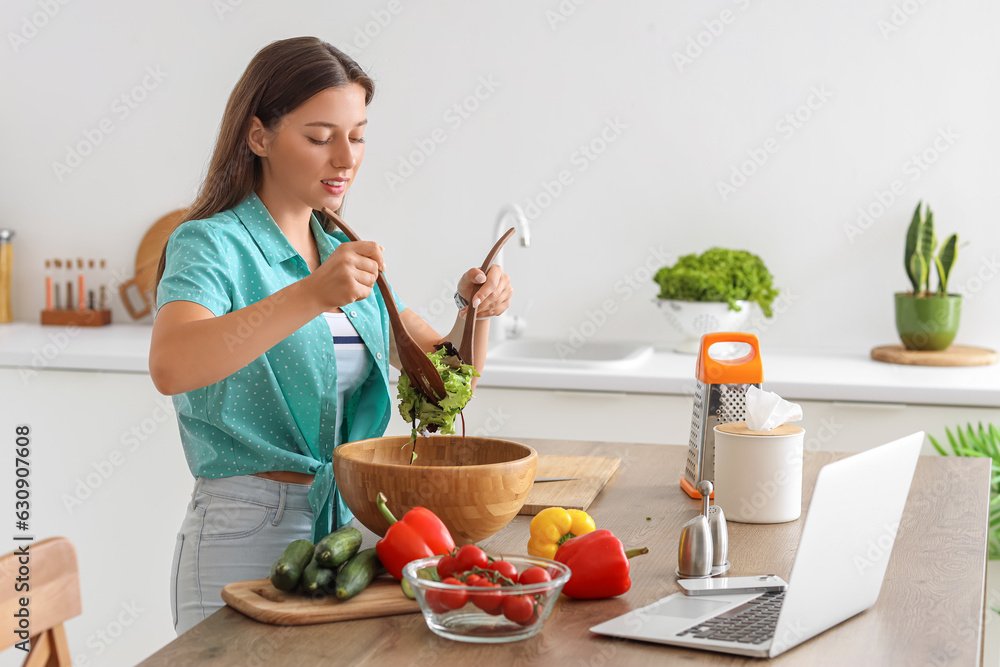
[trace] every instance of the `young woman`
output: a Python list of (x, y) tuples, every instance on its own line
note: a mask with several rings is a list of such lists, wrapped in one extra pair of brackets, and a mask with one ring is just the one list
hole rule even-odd
[[(363, 159), (366, 108), (374, 92), (373, 82), (349, 56), (317, 38), (295, 38), (272, 43), (255, 56), (230, 96), (204, 186), (165, 248), (158, 273), (157, 306), (149, 363), (152, 380), (159, 391), (173, 396), (185, 454), (196, 483), (176, 544), (170, 589), (176, 631), (182, 633), (223, 605), (219, 592), (229, 582), (266, 577), (271, 564), (292, 540), (311, 537), (314, 541), (352, 519), (338, 492), (331, 465), (333, 449), (340, 443), (382, 435), (395, 405), (388, 386), (388, 364), (399, 367), (383, 299), (395, 298), (403, 320), (420, 347), (429, 352), (444, 339), (460, 345), (466, 309), (461, 309), (451, 332), (444, 338), (393, 295), (382, 294), (374, 284), (379, 270), (384, 269), (383, 248), (373, 241), (350, 243), (321, 212), (324, 207), (339, 211)], [(486, 274), (474, 267), (460, 276), (456, 301), (478, 302), (478, 317), (485, 318), (505, 312), (512, 294), (509, 279), (496, 264)], [(486, 354), (488, 320), (477, 327), (474, 349), (479, 371)]]

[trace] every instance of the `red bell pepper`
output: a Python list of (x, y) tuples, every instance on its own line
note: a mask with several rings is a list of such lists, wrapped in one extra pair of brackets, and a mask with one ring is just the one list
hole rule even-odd
[(402, 568), (410, 562), (422, 558), (446, 554), (454, 550), (455, 544), (449, 530), (434, 513), (423, 507), (413, 508), (398, 521), (385, 505), (387, 500), (384, 494), (380, 493), (377, 500), (379, 509), (390, 525), (384, 537), (376, 543), (376, 552), (381, 562), (388, 572), (398, 580), (402, 580)]
[(562, 590), (569, 597), (579, 599), (594, 599), (612, 597), (626, 593), (631, 587), (629, 558), (649, 552), (647, 547), (625, 551), (621, 542), (610, 531), (602, 529), (569, 539), (558, 548), (554, 559), (570, 567), (571, 577)]

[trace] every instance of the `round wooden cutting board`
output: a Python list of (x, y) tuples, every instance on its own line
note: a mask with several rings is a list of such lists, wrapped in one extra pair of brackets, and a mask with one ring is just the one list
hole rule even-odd
[(990, 365), (996, 363), (1000, 357), (996, 351), (987, 348), (959, 345), (953, 345), (942, 351), (923, 351), (907, 350), (901, 345), (877, 346), (871, 350), (871, 358), (877, 361), (889, 363), (909, 365), (952, 367)]
[[(118, 287), (122, 302), (133, 319), (139, 319), (151, 312), (152, 304), (151, 298), (161, 253), (170, 235), (183, 219), (186, 209), (178, 209), (162, 217), (151, 226), (144, 236), (137, 251), (135, 276)], [(136, 288), (141, 306), (135, 306), (129, 295), (129, 290), (132, 286)]]

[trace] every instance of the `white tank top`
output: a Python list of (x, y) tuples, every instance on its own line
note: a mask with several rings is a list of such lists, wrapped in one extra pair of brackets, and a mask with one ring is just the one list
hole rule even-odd
[(325, 312), (324, 316), (331, 330), (334, 344), (338, 391), (336, 416), (337, 422), (335, 447), (341, 444), (341, 431), (345, 406), (355, 391), (359, 389), (369, 374), (373, 363), (371, 356), (357, 331), (351, 323), (346, 313)]

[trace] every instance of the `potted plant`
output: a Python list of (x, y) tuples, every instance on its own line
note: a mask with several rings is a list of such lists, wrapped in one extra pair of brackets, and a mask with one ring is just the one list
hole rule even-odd
[(687, 339), (674, 349), (679, 352), (697, 353), (702, 334), (718, 331), (740, 331), (751, 315), (751, 303), (759, 306), (766, 317), (772, 317), (772, 305), (779, 292), (772, 284), (773, 277), (759, 257), (747, 251), (718, 248), (711, 248), (700, 255), (691, 254), (680, 257), (673, 266), (664, 266), (657, 271), (653, 279), (660, 289), (656, 302), (666, 317)]
[[(913, 288), (911, 292), (895, 293), (895, 313), (897, 330), (904, 346), (909, 350), (931, 351), (944, 350), (951, 344), (957, 332), (961, 309), (961, 295), (947, 293), (947, 283), (957, 255), (957, 233), (949, 236), (936, 256), (937, 242), (934, 231), (933, 213), (928, 206), (919, 201), (906, 236), (904, 260), (906, 271)], [(938, 290), (931, 291), (932, 264), (938, 276)]]

